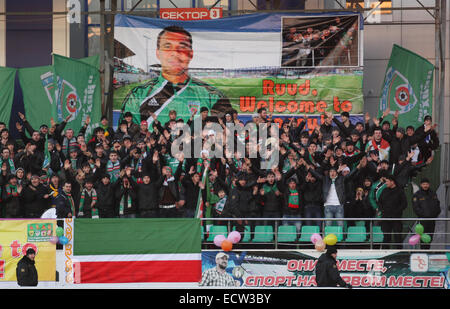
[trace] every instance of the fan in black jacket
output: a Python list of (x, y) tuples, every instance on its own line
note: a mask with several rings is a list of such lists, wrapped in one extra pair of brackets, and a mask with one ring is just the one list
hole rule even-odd
[[(404, 189), (397, 185), (394, 175), (388, 175), (386, 178), (386, 188), (382, 192), (378, 200), (379, 209), (382, 215), (382, 218), (401, 218), (403, 212), (407, 207), (407, 201)], [(392, 240), (394, 248), (401, 248), (402, 236), (401, 237), (402, 227), (402, 222), (399, 220), (387, 220), (385, 221), (381, 221), (381, 226), (384, 236), (384, 242), (388, 243)]]
[(99, 218), (112, 218), (117, 217), (116, 208), (117, 203), (115, 198), (115, 194), (117, 187), (120, 182), (118, 181), (112, 183), (110, 180), (110, 175), (103, 173), (101, 169), (97, 168), (94, 176), (97, 181), (95, 181), (95, 187), (97, 195), (97, 203), (96, 205), (99, 212)]
[(147, 218), (155, 218), (159, 217), (159, 201), (158, 194), (159, 190), (162, 185), (164, 178), (159, 172), (159, 168), (158, 159), (157, 153), (154, 154), (153, 160), (153, 164), (158, 167), (154, 169), (157, 171), (156, 177), (154, 177), (147, 172), (142, 173), (142, 175), (135, 175), (137, 176), (142, 177), (142, 182), (137, 182), (130, 176), (131, 185), (135, 190), (137, 194), (137, 199), (139, 214), (140, 217)]
[(439, 139), (435, 130), (436, 124), (432, 125), (432, 120), (431, 116), (427, 115), (424, 119), (424, 124), (416, 129), (414, 133), (415, 136), (423, 136), (427, 131), (431, 130), (430, 134), (425, 134), (426, 137), (418, 142), (418, 146), (423, 157), (423, 161), (427, 161), (431, 157), (433, 156), (433, 150), (436, 150), (439, 146)]
[(48, 207), (49, 202), (48, 201), (49, 196), (48, 190), (44, 185), (40, 183), (40, 177), (37, 175), (32, 175), (30, 184), (24, 186), (22, 197), (22, 201), (24, 208), (24, 218), (40, 218), (43, 213)]

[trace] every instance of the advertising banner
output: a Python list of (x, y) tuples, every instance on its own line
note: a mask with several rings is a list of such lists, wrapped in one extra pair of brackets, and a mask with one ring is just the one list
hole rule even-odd
[[(202, 280), (199, 286), (212, 286), (269, 287), (277, 288), (286, 287), (316, 287), (315, 274), (315, 268), (318, 259), (322, 253), (315, 250), (283, 251), (234, 251), (229, 252), (209, 251), (202, 251)], [(446, 252), (410, 252), (387, 250), (338, 250), (337, 261), (337, 267), (344, 281), (356, 288), (423, 288), (450, 289), (450, 254)], [(222, 275), (220, 282), (212, 279), (211, 273), (220, 267), (226, 270), (226, 274)], [(222, 259), (225, 253), (228, 259)]]
[(115, 39), (117, 43), (116, 55), (114, 105), (123, 112), (131, 112), (136, 123), (146, 119), (150, 127), (153, 121), (152, 114), (156, 114), (163, 125), (168, 119), (169, 110), (177, 110), (177, 117), (187, 121), (192, 114), (198, 114), (202, 107), (208, 108), (212, 116), (222, 117), (234, 109), (242, 117), (254, 115), (260, 107), (264, 107), (275, 116), (293, 116), (306, 114), (317, 117), (325, 112), (339, 114), (344, 111), (354, 115), (363, 114), (362, 71), (362, 26), (360, 15), (344, 13), (311, 15), (312, 14), (253, 14), (216, 19), (195, 21), (157, 19), (126, 15), (116, 16)]
[(55, 235), (56, 224), (56, 220), (47, 219), (45, 220), (34, 220), (0, 220), (0, 282), (5, 281), (16, 281), (16, 270), (17, 264), (25, 255), (28, 248), (33, 248), (36, 252), (35, 264), (38, 274), (39, 281), (55, 281), (56, 271), (56, 245), (49, 242), (50, 238)]
[[(399, 127), (405, 127), (410, 125), (416, 128), (423, 124), (424, 117), (428, 115), (432, 116), (433, 98), (433, 87), (434, 65), (424, 58), (400, 46), (394, 44), (386, 72), (381, 94), (378, 115), (379, 117), (385, 110), (390, 109), (390, 115), (398, 112), (399, 116)], [(392, 116), (388, 116), (385, 120), (390, 120)]]
[(223, 12), (222, 8), (210, 8), (212, 9), (204, 8), (160, 8), (159, 13), (160, 11), (160, 18), (164, 19), (177, 20), (203, 20), (214, 19), (223, 17)]

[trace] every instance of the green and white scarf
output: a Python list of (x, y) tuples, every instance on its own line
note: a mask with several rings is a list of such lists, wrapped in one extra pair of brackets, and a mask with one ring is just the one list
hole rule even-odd
[[(91, 196), (92, 202), (97, 201), (97, 197), (96, 190), (92, 188), (90, 192), (85, 188), (82, 191), (80, 199), (79, 215), (82, 216), (83, 214), (84, 205), (86, 196), (87, 195)], [(98, 218), (98, 210), (96, 207), (92, 207), (92, 218)]]
[[(120, 201), (119, 214), (122, 215), (124, 214), (125, 204), (125, 195), (127, 194), (124, 194), (121, 199)], [(127, 208), (131, 208), (132, 206), (132, 200), (130, 194), (128, 194), (127, 197)]]
[[(11, 159), (7, 159), (7, 163), (9, 166), (10, 172), (11, 174), (15, 174), (16, 172), (15, 166), (13, 160)], [(0, 167), (4, 164), (2, 163), (6, 161), (5, 160), (1, 159), (0, 160)]]
[(119, 179), (120, 169), (120, 163), (119, 161), (113, 162), (109, 160), (108, 159), (107, 168), (107, 172), (110, 176), (111, 178), (111, 182), (114, 182), (118, 180)]
[(227, 196), (225, 196), (225, 197), (219, 200), (215, 205), (215, 209), (218, 214), (222, 214), (224, 208), (227, 200)]

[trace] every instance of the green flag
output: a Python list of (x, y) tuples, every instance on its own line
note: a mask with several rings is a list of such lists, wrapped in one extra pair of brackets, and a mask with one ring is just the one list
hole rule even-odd
[(51, 107), (54, 99), (54, 93), (53, 66), (39, 66), (41, 67), (21, 68), (18, 71), (19, 80), (22, 90), (25, 115), (27, 120), (33, 128), (37, 130), (43, 123), (50, 127), (50, 120), (52, 113)]
[(16, 69), (10, 68), (0, 67), (0, 84), (2, 85), (0, 89), (0, 121), (5, 123), (8, 128), (9, 123), (14, 95), (14, 88)]
[[(378, 117), (389, 108), (392, 116), (397, 111), (399, 114), (399, 127), (403, 127), (411, 125), (415, 128), (423, 124), (423, 120), (426, 115), (432, 115), (433, 95), (433, 78), (434, 66), (426, 59), (406, 49), (394, 44), (389, 62), (387, 68), (381, 94), (378, 113)], [(386, 116), (385, 120), (390, 120), (391, 116)]]
[[(33, 128), (38, 129), (42, 124), (51, 125), (52, 116), (56, 122), (60, 122), (66, 117), (58, 117), (56, 106), (54, 105), (55, 99), (56, 83), (54, 66), (40, 66), (38, 67), (24, 68), (18, 69), (18, 75), (20, 84), (22, 89), (24, 106), (25, 113), (27, 120)], [(81, 75), (85, 79), (86, 74), (94, 69), (90, 67), (99, 68), (99, 55), (78, 59), (76, 60), (55, 55), (55, 58), (58, 58), (57, 63), (61, 63), (62, 66), (66, 63), (75, 63), (72, 61), (79, 61), (83, 63), (78, 71), (82, 71)], [(60, 66), (57, 71), (67, 77), (67, 72)], [(74, 123), (70, 123), (67, 127), (69, 128), (73, 127), (76, 132), (77, 128)], [(95, 114), (90, 118), (95, 120)], [(83, 92), (79, 94), (83, 94), (86, 87), (82, 89)], [(62, 113), (67, 116), (69, 113)]]
[(68, 58), (58, 55), (54, 55), (54, 61), (53, 70), (55, 77), (54, 81), (55, 85), (54, 102), (52, 113), (54, 118), (58, 123), (67, 118), (69, 119), (66, 128), (72, 128), (76, 134), (82, 127), (87, 116), (90, 116), (91, 120), (90, 124), (86, 132), (86, 136), (89, 136), (93, 128), (99, 126), (101, 115), (101, 97), (100, 74), (98, 68), (89, 64), (85, 61)]
[(91, 56), (83, 58), (78, 59), (78, 60), (90, 65), (97, 68), (98, 70), (100, 67), (100, 60), (99, 55), (93, 55), (95, 56)]

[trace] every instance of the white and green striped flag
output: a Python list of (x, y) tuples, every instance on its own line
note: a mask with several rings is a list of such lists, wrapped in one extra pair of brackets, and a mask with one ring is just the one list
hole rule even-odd
[(172, 218), (164, 219), (146, 219), (142, 218), (130, 219), (82, 219), (76, 218), (74, 222), (73, 235), (73, 252), (72, 256), (73, 268), (73, 283), (120, 283), (143, 282), (198, 282), (201, 278), (201, 232), (199, 219)]

